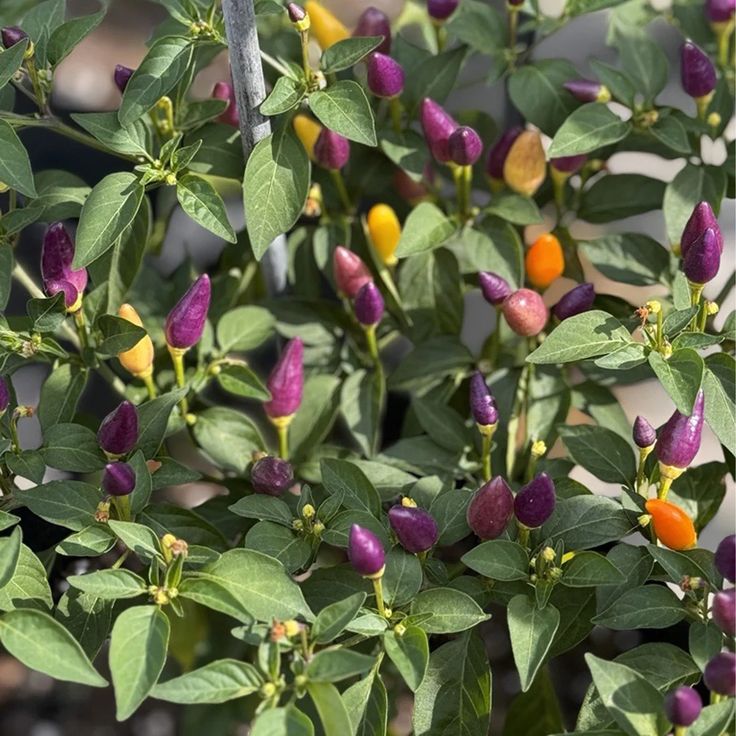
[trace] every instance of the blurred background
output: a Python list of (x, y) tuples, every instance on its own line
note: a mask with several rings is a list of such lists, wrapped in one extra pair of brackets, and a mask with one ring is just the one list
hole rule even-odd
[[(55, 682), (41, 674), (30, 672), (15, 660), (0, 653), (0, 736), (168, 736), (206, 733), (210, 736), (247, 736), (247, 712), (234, 705), (218, 720), (206, 706), (192, 706), (184, 714), (181, 709), (151, 700), (126, 724), (115, 723), (112, 690), (96, 690)], [(115, 64), (137, 67), (146, 52), (146, 39), (166, 14), (163, 6), (143, 0), (113, 0), (104, 22), (59, 66), (54, 83), (53, 108), (60, 113), (116, 109), (121, 96), (112, 81)], [(550, 671), (570, 728), (590, 680), (581, 654), (588, 649), (607, 659), (645, 641), (664, 639), (687, 648), (687, 628), (684, 624), (663, 634), (594, 630), (589, 641), (554, 661)], [(36, 170), (56, 168), (72, 171), (92, 185), (119, 166), (117, 160), (46, 132), (29, 130), (22, 134)], [(589, 56), (614, 63), (616, 53), (605, 45), (605, 11), (578, 18), (535, 49), (535, 58), (567, 57), (585, 77)], [(180, 212), (174, 214), (162, 252), (150, 264), (166, 277), (188, 256), (200, 269), (214, 264), (223, 245)], [(505, 711), (519, 686), (500, 608), (483, 628), (494, 677), (492, 733), (501, 734)], [(482, 108), (503, 128), (510, 116), (501, 85), (492, 91), (477, 82), (485, 77), (484, 59), (472, 56), (447, 104), (450, 110)], [(672, 412), (672, 403), (655, 380), (614, 389), (630, 420), (642, 413), (657, 427)], [(680, 89), (676, 57), (682, 39), (673, 27), (656, 21), (650, 29), (671, 61), (671, 81), (658, 101), (688, 110), (695, 105)], [(684, 160), (664, 160), (650, 154), (617, 154), (608, 163), (612, 173), (643, 173), (669, 182), (684, 165)], [(463, 338), (476, 354), (493, 327), (494, 313), (476, 291), (467, 294)], [(732, 275), (736, 261), (735, 200), (725, 200), (719, 216), (726, 244), (719, 277), (706, 287), (706, 296), (713, 298)], [(403, 0), (323, 0), (350, 28), (364, 9), (372, 4), (396, 19), (404, 8)], [(726, 499), (718, 515), (701, 535), (701, 545), (713, 549), (724, 535), (733, 531), (736, 503), (733, 481), (729, 478)], [(657, 295), (655, 287), (623, 288), (586, 266), (587, 279), (595, 283), (597, 293), (612, 293), (638, 305)], [(12, 379), (21, 404), (36, 405), (46, 370), (39, 366), (18, 371)], [(659, 211), (617, 222), (606, 231), (640, 231), (666, 243), (663, 214)], [(196, 78), (194, 95), (208, 97), (215, 82), (230, 76), (225, 53)], [(40, 251), (41, 226), (33, 226), (25, 232), (19, 251), (20, 260), (35, 271)], [(101, 416), (112, 408), (101, 386), (90, 386), (81, 408)], [(177, 490), (177, 501), (195, 505), (212, 493), (212, 486), (195, 485)], [(697, 464), (722, 458), (720, 447), (707, 426)], [(39, 445), (42, 437), (35, 418), (21, 423), (21, 444), (28, 449)], [(396, 736), (410, 731), (410, 703), (400, 700), (392, 728)], [(95, 0), (68, 0), (69, 16), (94, 12), (99, 8)], [(228, 203), (232, 224), (239, 230), (243, 224), (239, 192), (234, 192)], [(617, 493), (579, 468), (572, 475), (600, 493)], [(605, 228), (578, 222), (571, 229), (576, 238), (599, 236)], [(27, 295), (15, 285), (7, 314), (22, 314)], [(0, 0), (0, 22), (17, 5), (31, 6), (35, 0)], [(707, 150), (707, 163), (725, 164), (725, 147), (718, 143)], [(551, 306), (571, 284), (560, 279), (544, 297)], [(561, 12), (561, 0), (540, 0), (541, 11), (553, 17)], [(736, 307), (736, 295), (732, 292), (722, 306), (717, 325)], [(529, 227), (524, 238), (529, 244), (546, 226)], [(729, 140), (736, 137), (734, 119), (726, 132)], [(581, 415), (573, 413), (568, 421), (589, 421)], [(56, 582), (60, 593), (65, 584), (61, 575)], [(104, 650), (97, 661), (102, 665), (106, 657)]]

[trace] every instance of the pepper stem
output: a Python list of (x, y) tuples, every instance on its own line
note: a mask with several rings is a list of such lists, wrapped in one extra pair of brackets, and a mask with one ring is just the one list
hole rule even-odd
[(725, 22), (713, 23), (712, 27), (717, 40), (717, 57), (719, 65), (723, 67), (728, 67), (728, 55), (730, 44), (730, 39), (734, 29), (734, 19), (733, 18)]
[(289, 460), (288, 424), (283, 426), (277, 426), (277, 430), (279, 449), (279, 456), (284, 460)]
[(530, 528), (521, 523), (517, 521), (518, 529), (518, 535), (517, 540), (524, 548), (528, 548), (529, 542)]
[[(698, 284), (688, 281), (691, 300), (691, 306), (695, 307), (700, 306), (701, 299), (704, 287), (704, 284)], [(689, 331), (694, 331), (697, 329), (698, 321), (698, 315), (696, 314), (691, 321), (689, 327)]]
[(661, 500), (666, 500), (669, 491), (673, 481), (673, 479), (668, 477), (661, 477), (660, 483), (657, 496)]
[(447, 34), (446, 30), (441, 22), (435, 22), (434, 25), (437, 49), (437, 53), (441, 53), (444, 49), (446, 44), (447, 38)]
[(513, 50), (516, 45), (519, 9), (519, 7), (507, 3), (508, 20), (509, 49)]
[(486, 482), (490, 481), (492, 474), (492, 460), (491, 456), (492, 438), (492, 434), (482, 434), (482, 468), (483, 480)]
[(117, 496), (112, 498), (113, 505), (115, 506), (119, 520), (124, 521), (131, 521), (131, 513), (130, 500), (128, 494), (123, 496)]
[(347, 215), (352, 211), (353, 207), (341, 171), (338, 169), (331, 169), (330, 173), (345, 211)]
[(402, 107), (401, 102), (398, 96), (395, 96), (389, 99), (389, 105), (392, 123), (394, 131), (399, 135), (402, 131)]
[(154, 382), (152, 373), (148, 373), (147, 375), (141, 377), (143, 381), (148, 393), (149, 399), (155, 399), (158, 393)]
[[(184, 356), (187, 349), (176, 348), (168, 346), (174, 369), (176, 383), (179, 388), (185, 387), (185, 379)], [(188, 402), (185, 396), (180, 403), (181, 413), (184, 418), (188, 413)]]
[(707, 112), (708, 108), (713, 97), (713, 93), (712, 92), (708, 94), (700, 97), (695, 98), (696, 105), (697, 109), (697, 115), (699, 119), (704, 121), (706, 120)]
[(88, 347), (88, 339), (86, 327), (86, 322), (83, 310), (81, 307), (73, 313), (74, 321), (82, 348)]
[(300, 31), (300, 37), (302, 56), (302, 62), (306, 85), (309, 89), (313, 79), (313, 74), (309, 60), (309, 35), (308, 30)]
[(639, 448), (639, 459), (637, 472), (636, 487), (638, 493), (645, 497), (647, 496), (647, 490), (643, 487), (645, 478), (645, 462), (650, 453), (652, 452), (653, 446), (650, 446), (645, 448)]
[(382, 580), (383, 570), (378, 577), (371, 577), (375, 595), (377, 608), (381, 616), (385, 618), (389, 618), (389, 615), (385, 606), (382, 587)]
[(688, 728), (685, 726), (675, 726), (674, 731), (674, 736), (686, 736), (686, 735)]
[(469, 217), (470, 199), (470, 192), (472, 177), (472, 167), (468, 166), (455, 166), (453, 169), (453, 177), (455, 182), (457, 198), (458, 212), (461, 223), (467, 221)]
[(376, 325), (370, 325), (368, 326), (364, 326), (364, 329), (368, 351), (377, 367), (381, 366), (377, 341), (376, 332)]

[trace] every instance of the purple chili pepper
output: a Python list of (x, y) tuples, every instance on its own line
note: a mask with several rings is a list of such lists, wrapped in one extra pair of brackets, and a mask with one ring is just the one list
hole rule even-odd
[(641, 449), (646, 449), (652, 447), (656, 441), (656, 432), (647, 419), (642, 416), (637, 416), (633, 426), (633, 438), (636, 445)]
[(503, 176), (504, 164), (510, 149), (515, 141), (524, 129), (518, 125), (505, 131), (494, 145), (490, 148), (486, 166), (486, 172), (492, 179), (503, 180)]
[(715, 553), (715, 565), (721, 575), (732, 583), (736, 582), (736, 534), (732, 534), (725, 537), (719, 544)]
[(506, 528), (513, 513), (514, 503), (513, 495), (506, 481), (501, 476), (496, 476), (481, 487), (474, 495), (468, 507), (466, 515), (468, 524), (474, 533), (482, 540), (494, 539), (500, 536)]
[(550, 159), (550, 165), (559, 172), (566, 174), (573, 174), (579, 171), (583, 166), (587, 160), (587, 154), (569, 156)]
[(237, 128), (239, 127), (239, 115), (235, 97), (234, 89), (230, 83), (220, 81), (215, 84), (212, 93), (213, 98), (223, 100), (228, 103), (226, 108), (217, 118), (218, 122)]
[(350, 145), (348, 140), (341, 135), (325, 127), (321, 131), (315, 143), (313, 151), (314, 158), (317, 163), (324, 168), (331, 170), (340, 170), (348, 163), (350, 156)]
[(448, 139), (448, 151), (451, 161), (456, 164), (462, 166), (471, 166), (477, 162), (481, 155), (483, 150), (483, 144), (477, 132), (472, 128), (468, 126), (460, 126), (454, 130)]
[(167, 344), (172, 348), (179, 350), (187, 350), (199, 341), (204, 331), (211, 299), (211, 284), (208, 274), (203, 274), (194, 282), (169, 313), (165, 323), (165, 335)]
[(717, 219), (710, 205), (707, 201), (702, 201), (696, 205), (687, 222), (683, 231), (680, 242), (680, 255), (684, 259), (691, 245), (701, 239), (707, 229), (712, 229), (716, 234), (719, 246), (720, 253), (722, 254), (724, 245), (722, 233)]
[(724, 651), (714, 656), (708, 663), (704, 671), (704, 681), (709, 690), (718, 694), (732, 697), (736, 696), (736, 654), (729, 651)]
[(127, 454), (135, 445), (138, 439), (138, 413), (136, 407), (130, 402), (125, 400), (102, 420), (97, 433), (98, 445), (108, 454), (118, 456)]
[(381, 574), (385, 565), (385, 553), (382, 543), (374, 533), (354, 523), (350, 528), (347, 551), (348, 557), (354, 569), (360, 574), (367, 577), (373, 577)]
[(279, 496), (290, 488), (294, 483), (293, 469), (290, 463), (277, 457), (267, 456), (256, 461), (253, 465), (250, 476), (251, 484), (256, 493), (274, 496)]
[(504, 300), (501, 307), (505, 318), (511, 329), (517, 334), (528, 337), (539, 334), (546, 324), (548, 317), (548, 311), (540, 295), (531, 289), (523, 288), (514, 292)]
[(693, 98), (702, 98), (708, 96), (716, 87), (716, 70), (709, 56), (689, 39), (681, 48), (681, 80), (684, 91)]
[(561, 321), (573, 316), (583, 313), (591, 309), (596, 296), (593, 284), (587, 282), (578, 285), (564, 295), (552, 309), (554, 315)]
[(115, 67), (113, 77), (115, 84), (121, 93), (123, 93), (129, 81), (135, 70), (123, 65), (117, 64)]
[(470, 406), (473, 417), (477, 425), (484, 427), (495, 426), (498, 421), (498, 411), (495, 400), (490, 391), (483, 376), (480, 372), (475, 372), (470, 380)]
[(391, 57), (383, 53), (375, 52), (370, 55), (367, 64), (367, 82), (369, 90), (376, 96), (382, 98), (392, 98), (400, 95), (403, 90), (405, 78), (404, 71), (401, 65)]
[(361, 15), (353, 33), (353, 37), (370, 37), (383, 36), (383, 40), (375, 50), (383, 54), (389, 54), (391, 47), (391, 27), (389, 18), (384, 12), (370, 5)]
[(707, 19), (712, 23), (726, 23), (730, 21), (736, 10), (736, 0), (706, 0), (705, 9)]
[(443, 21), (451, 15), (459, 5), (459, 0), (427, 0), (427, 11), (431, 18), (438, 21)]
[(333, 255), (333, 274), (338, 290), (350, 299), (354, 298), (362, 287), (367, 283), (374, 280), (367, 266), (359, 256), (343, 246), (337, 245)]
[(689, 246), (682, 262), (682, 269), (690, 282), (694, 284), (705, 284), (712, 280), (717, 274), (720, 266), (721, 250), (718, 234), (713, 228), (707, 228), (701, 237)]
[(600, 102), (604, 103), (610, 101), (611, 97), (610, 92), (606, 86), (596, 81), (584, 79), (577, 79), (564, 82), (563, 87), (575, 97), (578, 101), (586, 103), (591, 102)]
[(714, 597), (712, 603), (711, 613), (713, 620), (722, 632), (731, 637), (736, 636), (736, 587), (718, 592)]
[(700, 448), (704, 417), (704, 395), (702, 388), (698, 393), (690, 416), (685, 416), (676, 410), (661, 429), (656, 446), (656, 452), (660, 467), (660, 471), (664, 477), (672, 476), (672, 472), (667, 472), (670, 467), (677, 473), (674, 478), (690, 465)]
[(362, 286), (355, 297), (354, 304), (355, 316), (360, 323), (365, 326), (372, 326), (378, 324), (382, 319), (384, 312), (384, 301), (380, 291), (373, 281), (369, 281)]
[(508, 283), (504, 278), (493, 272), (479, 272), (478, 276), (480, 286), (484, 299), (489, 303), (495, 306), (499, 306), (512, 292)]
[(125, 496), (130, 494), (134, 490), (136, 483), (136, 476), (134, 471), (130, 465), (124, 462), (114, 462), (106, 465), (103, 474), (101, 484), (102, 488), (108, 495), (117, 496)]
[(420, 119), (424, 135), (431, 152), (437, 161), (444, 163), (448, 162), (450, 158), (448, 147), (449, 136), (458, 128), (458, 123), (445, 111), (443, 107), (430, 98), (424, 98), (421, 104)]
[(41, 271), (46, 293), (52, 296), (61, 291), (64, 293), (65, 305), (68, 311), (76, 311), (81, 305), (82, 294), (87, 284), (88, 276), (85, 268), (73, 270), (72, 266), (75, 250), (74, 242), (62, 222), (55, 222), (48, 226), (43, 238), (41, 258)]
[(306, 18), (307, 14), (304, 8), (296, 3), (292, 2), (287, 4), (287, 13), (289, 18), (292, 23), (297, 24), (304, 20)]
[(264, 410), (269, 418), (274, 419), (291, 416), (298, 410), (302, 400), (304, 380), (303, 361), (303, 341), (297, 337), (289, 341), (284, 348), (267, 381), (267, 386), (272, 396), (271, 400), (264, 403)]
[(2, 44), (6, 49), (10, 48), (22, 40), (28, 38), (28, 34), (19, 27), (17, 26), (5, 26), (0, 31), (0, 36), (2, 39)]
[(545, 473), (541, 473), (519, 491), (514, 500), (514, 510), (517, 520), (526, 527), (535, 528), (542, 526), (549, 518), (553, 512), (556, 504), (555, 486), (550, 477)]
[(439, 535), (437, 523), (428, 511), (415, 507), (396, 504), (388, 512), (389, 522), (401, 545), (409, 552), (415, 554), (427, 551), (437, 542)]
[(702, 709), (702, 701), (698, 692), (691, 687), (685, 686), (680, 686), (668, 694), (664, 702), (664, 708), (667, 718), (673, 725), (685, 727), (690, 726), (699, 716)]

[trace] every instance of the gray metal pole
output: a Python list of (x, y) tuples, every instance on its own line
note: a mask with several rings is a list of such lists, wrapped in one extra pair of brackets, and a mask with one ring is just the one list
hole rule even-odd
[[(258, 108), (266, 96), (265, 84), (262, 67), (253, 0), (222, 0), (222, 4), (229, 47), (230, 63), (239, 116), (239, 125), (244, 154), (246, 161), (256, 143), (271, 133), (270, 120), (261, 114)], [(286, 285), (287, 265), (287, 249), (285, 235), (280, 235), (271, 244), (262, 259), (263, 273), (269, 293), (273, 295), (282, 291)]]

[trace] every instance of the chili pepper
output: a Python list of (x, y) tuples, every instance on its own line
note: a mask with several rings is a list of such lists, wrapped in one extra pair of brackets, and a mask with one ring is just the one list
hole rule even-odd
[(483, 145), (479, 136), (475, 130), (468, 126), (459, 126), (452, 133), (448, 139), (448, 151), (451, 161), (460, 166), (471, 166), (477, 162), (483, 150)]
[(491, 427), (495, 430), (498, 420), (498, 409), (494, 398), (489, 389), (483, 376), (480, 372), (476, 371), (471, 377), (470, 382), (470, 407), (474, 420), (482, 434), (487, 432)]
[(256, 493), (274, 496), (279, 496), (290, 488), (294, 483), (293, 468), (288, 461), (272, 456), (267, 456), (259, 459), (253, 464), (250, 475), (251, 484)]
[(64, 295), (66, 311), (70, 313), (76, 312), (81, 308), (84, 289), (86, 288), (88, 277), (86, 269), (72, 269), (72, 263), (74, 258), (75, 246), (73, 240), (64, 226), (61, 222), (55, 222), (48, 226), (43, 238), (41, 258), (41, 271), (46, 293), (52, 296), (61, 291)]
[(641, 449), (651, 448), (656, 443), (656, 432), (647, 419), (642, 416), (637, 416), (633, 426), (633, 439), (636, 445)]
[(610, 90), (604, 85), (596, 81), (584, 79), (576, 79), (564, 83), (563, 87), (575, 97), (578, 101), (586, 103), (593, 102), (608, 103), (611, 98)]
[(548, 312), (540, 295), (536, 292), (526, 288), (522, 288), (514, 292), (504, 300), (501, 306), (502, 311), (509, 326), (518, 335), (529, 337), (539, 334), (546, 324), (548, 317)]
[(385, 565), (385, 551), (381, 542), (373, 532), (354, 523), (350, 529), (347, 549), (348, 557), (354, 569), (360, 574), (366, 577), (382, 576)]
[(491, 179), (493, 185), (495, 181), (495, 188), (499, 188), (503, 183), (503, 173), (505, 161), (511, 146), (523, 131), (523, 128), (519, 126), (514, 126), (503, 133), (490, 149), (486, 165), (486, 172)]
[(10, 392), (8, 384), (6, 379), (2, 376), (0, 376), (0, 418), (4, 415), (9, 405), (10, 401)]
[(497, 538), (505, 531), (513, 512), (514, 502), (513, 495), (506, 481), (501, 476), (497, 476), (483, 485), (474, 495), (468, 507), (466, 516), (469, 527), (482, 540), (488, 540)]
[(136, 407), (130, 401), (124, 400), (102, 420), (97, 433), (97, 441), (102, 450), (110, 456), (123, 456), (133, 449), (138, 440), (138, 413)]
[(691, 284), (702, 285), (712, 280), (717, 274), (720, 266), (721, 250), (718, 235), (713, 228), (707, 228), (699, 239), (692, 243), (688, 248), (682, 262), (682, 269)]
[(129, 81), (135, 70), (123, 65), (117, 64), (115, 67), (113, 77), (115, 84), (121, 93), (123, 93)]
[(499, 305), (512, 293), (509, 284), (504, 278), (493, 272), (479, 272), (478, 276), (479, 280), (479, 284), (484, 298), (487, 302), (495, 306)]
[(299, 32), (309, 30), (311, 24), (311, 20), (308, 14), (303, 7), (293, 2), (287, 3), (287, 14), (291, 23), (295, 26)]
[(681, 47), (681, 80), (684, 91), (690, 96), (696, 99), (702, 99), (708, 97), (716, 87), (716, 70), (709, 56), (699, 47), (688, 39)]
[(736, 0), (706, 0), (705, 7), (706, 16), (711, 23), (726, 23), (732, 19), (736, 10)]
[(661, 543), (669, 548), (677, 551), (689, 549), (696, 545), (697, 537), (694, 525), (692, 520), (685, 511), (675, 504), (659, 499), (651, 499), (645, 502), (645, 508), (651, 516), (655, 534)]
[(539, 236), (527, 251), (525, 257), (525, 266), (527, 279), (535, 288), (544, 289), (563, 274), (565, 266), (564, 253), (559, 240), (552, 234), (546, 233)]
[(348, 298), (353, 299), (364, 285), (374, 279), (366, 265), (358, 255), (339, 244), (335, 249), (333, 257), (333, 274), (338, 290)]
[(10, 48), (24, 39), (29, 38), (27, 33), (23, 29), (18, 26), (5, 26), (0, 31), (0, 35), (3, 45), (6, 49)]
[(327, 128), (323, 128), (317, 138), (313, 148), (313, 155), (315, 162), (324, 168), (329, 170), (338, 171), (344, 167), (348, 162), (350, 157), (350, 145), (348, 140), (341, 135)]
[(293, 120), (293, 126), (296, 134), (311, 160), (315, 161), (314, 152), (315, 145), (322, 130), (322, 126), (311, 118), (303, 114), (297, 114)]
[(731, 637), (736, 636), (736, 587), (718, 592), (713, 598), (711, 612), (713, 620), (722, 632)]
[(115, 462), (106, 464), (102, 478), (101, 485), (106, 494), (114, 496), (127, 496), (134, 490), (136, 483), (136, 476), (132, 467), (128, 464), (124, 462)]
[(666, 696), (664, 703), (664, 708), (667, 718), (673, 725), (687, 727), (696, 721), (699, 716), (702, 709), (702, 701), (698, 692), (691, 687), (685, 686), (680, 686)]
[(721, 575), (732, 583), (736, 582), (736, 534), (732, 534), (725, 537), (721, 541), (716, 549), (714, 562), (717, 569)]
[[(397, 168), (394, 173), (392, 181), (395, 189), (400, 196), (411, 204), (415, 205), (429, 197), (430, 192), (422, 181), (416, 181), (409, 176), (403, 169)], [(430, 174), (428, 178), (431, 178), (431, 169)]]
[(546, 175), (546, 159), (539, 132), (529, 130), (521, 133), (512, 144), (505, 159), (503, 171), (503, 178), (509, 188), (524, 196), (532, 196), (542, 184)]
[(585, 154), (571, 156), (554, 158), (550, 159), (550, 166), (558, 172), (568, 175), (568, 176), (577, 172), (581, 169), (587, 160), (587, 155)]
[(389, 522), (401, 545), (409, 552), (415, 554), (425, 552), (435, 545), (440, 535), (436, 521), (428, 511), (417, 507), (411, 500), (404, 498), (401, 504), (394, 505), (388, 512)]
[(367, 225), (370, 239), (381, 261), (388, 266), (395, 265), (399, 261), (394, 255), (401, 236), (401, 226), (395, 211), (388, 204), (375, 204), (369, 211), (367, 217)]
[(434, 158), (441, 163), (447, 163), (450, 159), (448, 147), (448, 140), (450, 136), (458, 126), (457, 122), (445, 111), (443, 107), (430, 98), (424, 98), (421, 104), (420, 113), (420, 119), (425, 139)]
[(271, 399), (264, 403), (264, 409), (269, 419), (279, 421), (290, 420), (298, 409), (302, 402), (304, 380), (303, 359), (303, 341), (298, 337), (292, 339), (287, 343), (271, 373), (267, 382), (267, 387), (271, 394)]
[(391, 40), (392, 42), (390, 21), (386, 13), (370, 5), (361, 15), (353, 32), (353, 37), (369, 37), (382, 36), (383, 40), (375, 50), (383, 54), (389, 54), (391, 49)]
[(453, 13), (458, 6), (460, 0), (427, 0), (427, 10), (430, 17), (437, 21), (444, 21)]
[(217, 118), (218, 122), (237, 128), (239, 127), (239, 115), (235, 97), (235, 93), (232, 85), (226, 82), (216, 82), (213, 89), (212, 96), (216, 99), (227, 101), (227, 106), (223, 112)]
[(593, 284), (587, 282), (578, 285), (564, 295), (553, 308), (553, 313), (560, 321), (582, 313), (591, 309), (596, 296)]
[(363, 285), (355, 296), (354, 305), (355, 316), (360, 324), (366, 327), (374, 326), (380, 322), (383, 316), (385, 307), (383, 298), (380, 291), (371, 280)]
[(724, 651), (715, 655), (707, 664), (704, 671), (704, 681), (709, 690), (720, 695), (731, 697), (736, 697), (736, 654), (729, 651)]
[(335, 15), (315, 0), (306, 0), (304, 7), (310, 17), (311, 23), (310, 29), (313, 36), (324, 51), (336, 43), (349, 37), (350, 34), (345, 26)]
[(530, 529), (542, 526), (553, 513), (556, 503), (556, 495), (554, 483), (546, 473), (540, 473), (529, 483), (519, 490), (514, 499), (514, 512), (519, 523)]
[[(131, 348), (118, 354), (118, 358), (123, 367), (135, 377), (144, 378), (151, 375), (153, 370), (154, 348), (151, 338), (146, 334)], [(142, 321), (136, 310), (128, 303), (121, 305), (118, 311), (118, 316), (139, 327), (143, 327)]]
[(370, 55), (367, 62), (367, 82), (369, 90), (376, 96), (382, 98), (394, 98), (402, 93), (404, 86), (405, 77), (403, 67), (390, 56), (376, 51)]
[(722, 233), (717, 219), (710, 205), (707, 201), (702, 201), (696, 205), (687, 222), (683, 231), (680, 242), (680, 255), (684, 259), (692, 245), (702, 238), (707, 229), (711, 229), (715, 232), (717, 239), (720, 253), (722, 254), (724, 245)]
[(211, 286), (208, 274), (204, 274), (198, 277), (169, 313), (165, 323), (165, 335), (167, 344), (171, 350), (186, 351), (199, 341), (203, 333), (207, 318), (211, 297)]

